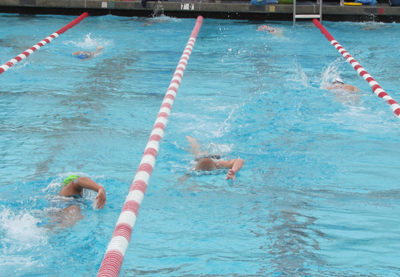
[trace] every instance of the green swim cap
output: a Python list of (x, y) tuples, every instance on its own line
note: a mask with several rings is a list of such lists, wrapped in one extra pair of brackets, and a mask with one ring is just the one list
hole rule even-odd
[(70, 175), (65, 179), (64, 179), (62, 183), (63, 183), (63, 186), (67, 185), (67, 184), (76, 179), (80, 177), (81, 176), (75, 175)]

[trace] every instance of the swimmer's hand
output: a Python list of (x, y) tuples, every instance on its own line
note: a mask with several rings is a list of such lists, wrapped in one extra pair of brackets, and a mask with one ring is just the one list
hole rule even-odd
[(236, 176), (236, 172), (232, 169), (228, 169), (230, 170), (228, 171), (226, 179), (229, 180), (227, 179), (232, 179), (232, 181), (235, 181)]
[(96, 203), (96, 207), (99, 209), (103, 209), (104, 205), (105, 207), (106, 199), (106, 194), (104, 188), (99, 188), (98, 193), (95, 199)]

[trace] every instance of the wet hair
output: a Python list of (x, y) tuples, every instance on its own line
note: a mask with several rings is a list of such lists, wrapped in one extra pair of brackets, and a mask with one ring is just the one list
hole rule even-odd
[(196, 165), (195, 170), (208, 171), (214, 170), (217, 169), (216, 162), (210, 158), (201, 158)]

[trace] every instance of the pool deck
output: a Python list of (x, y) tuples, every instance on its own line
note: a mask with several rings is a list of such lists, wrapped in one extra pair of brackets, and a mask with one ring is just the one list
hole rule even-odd
[[(250, 1), (198, 0), (171, 0), (162, 2), (162, 6), (165, 15), (180, 18), (194, 18), (201, 15), (205, 18), (239, 19), (256, 20), (263, 21), (267, 20), (284, 21), (293, 21), (293, 4), (271, 4), (264, 6), (251, 5)], [(132, 16), (151, 17), (157, 6), (157, 2), (153, 1), (147, 2), (147, 7), (143, 8), (140, 1), (115, 1), (91, 0), (0, 0), (0, 13), (41, 14), (78, 15), (86, 11), (92, 16), (98, 16), (110, 14), (121, 16)], [(329, 21), (352, 21), (356, 22), (365, 21), (388, 22), (400, 22), (400, 7), (393, 7), (388, 4), (380, 3), (374, 6), (340, 6), (338, 2), (327, 2), (323, 4), (322, 19)], [(297, 3), (297, 14), (319, 14), (319, 6), (316, 1), (302, 1)], [(310, 19), (299, 19), (302, 20), (312, 20)]]

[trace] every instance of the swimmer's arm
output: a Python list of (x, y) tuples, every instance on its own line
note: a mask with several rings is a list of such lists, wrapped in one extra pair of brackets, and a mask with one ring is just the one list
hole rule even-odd
[(242, 168), (244, 164), (244, 160), (239, 158), (238, 159), (234, 159), (227, 161), (222, 161), (218, 162), (218, 166), (219, 164), (222, 168), (223, 167), (231, 169), (228, 171), (226, 179), (231, 179), (234, 181), (236, 177), (236, 173)]
[(95, 199), (97, 208), (102, 209), (104, 206), (106, 202), (106, 195), (105, 191), (103, 187), (92, 180), (86, 177), (81, 177), (74, 180), (73, 183), (75, 189), (80, 192), (84, 189), (83, 188), (89, 189), (97, 192), (98, 193)]
[[(228, 161), (221, 161), (217, 162), (217, 166), (218, 165), (221, 167), (229, 169), (237, 168), (237, 172), (243, 166), (244, 162), (242, 159), (238, 158), (239, 159), (232, 159)], [(242, 166), (239, 166), (240, 165)]]
[(85, 51), (76, 51), (78, 52), (73, 52), (72, 55), (89, 54), (93, 54), (91, 52)]
[(183, 183), (191, 177), (189, 174), (185, 174), (184, 176), (178, 178), (178, 181), (182, 184)]
[(190, 153), (195, 154), (193, 155), (205, 154), (209, 154), (206, 152), (201, 152), (200, 145), (197, 140), (197, 139), (194, 138), (189, 136), (186, 136), (188, 143), (190, 147)]
[(100, 46), (98, 47), (97, 48), (94, 53), (95, 54), (96, 54), (104, 48), (101, 46)]

